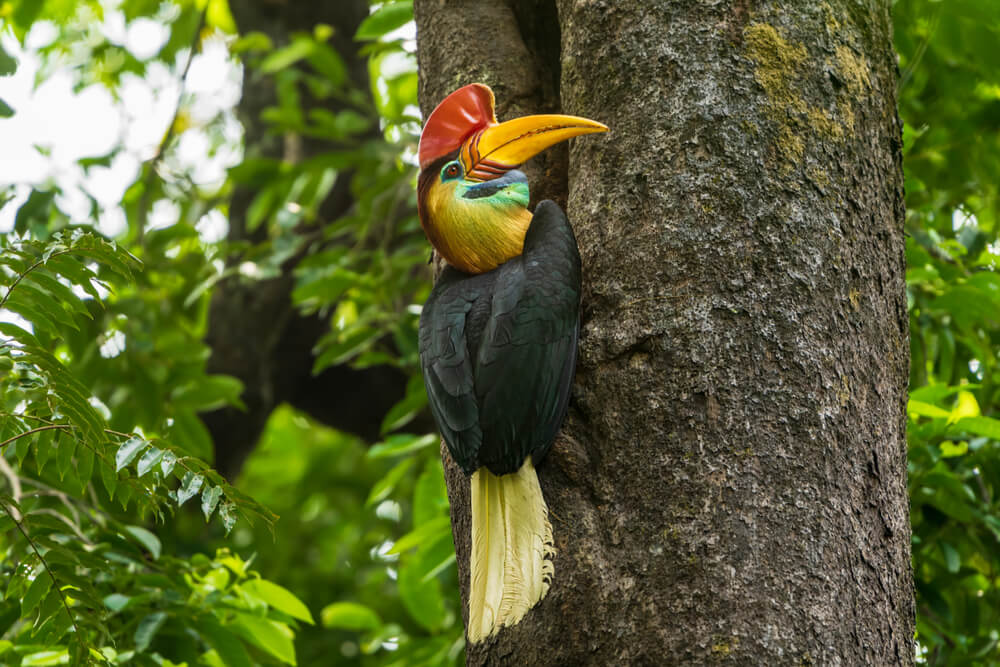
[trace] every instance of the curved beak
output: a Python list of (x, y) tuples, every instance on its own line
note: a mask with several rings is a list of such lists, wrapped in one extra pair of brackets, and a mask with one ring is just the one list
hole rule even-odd
[(532, 115), (489, 126), (473, 134), (463, 145), (460, 154), (467, 180), (484, 181), (498, 177), (522, 164), (532, 157), (550, 146), (576, 136), (608, 131), (608, 127), (601, 123), (581, 117), (562, 115)]

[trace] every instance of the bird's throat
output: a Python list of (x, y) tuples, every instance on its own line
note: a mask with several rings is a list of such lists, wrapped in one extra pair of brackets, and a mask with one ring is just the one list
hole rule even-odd
[(495, 202), (457, 197), (446, 187), (431, 188), (427, 202), (427, 214), (422, 222), (429, 239), (448, 263), (466, 273), (477, 274), (492, 270), (522, 252), (524, 239), (533, 215), (519, 202), (502, 200)]

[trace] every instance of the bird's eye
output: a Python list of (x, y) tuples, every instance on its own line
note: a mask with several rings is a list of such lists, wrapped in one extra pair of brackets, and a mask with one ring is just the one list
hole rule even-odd
[(451, 162), (446, 165), (443, 170), (442, 173), (443, 178), (449, 179), (458, 177), (461, 173), (461, 168), (458, 162)]

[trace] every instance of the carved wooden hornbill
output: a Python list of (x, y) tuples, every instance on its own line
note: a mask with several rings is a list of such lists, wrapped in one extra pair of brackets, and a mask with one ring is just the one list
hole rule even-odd
[(545, 456), (565, 416), (575, 367), (579, 322), (581, 267), (575, 237), (564, 212), (552, 201), (542, 201), (531, 214), (527, 177), (515, 168), (547, 147), (577, 135), (608, 131), (602, 123), (562, 114), (529, 116), (497, 123), (492, 92), (485, 84), (470, 84), (447, 96), (427, 119), (419, 143), (418, 205), (421, 222), (428, 239), (447, 263), (423, 309), (419, 332), (422, 369), (430, 406), (450, 454), (471, 479), (471, 540), (468, 639), (476, 643), (515, 623), (546, 594), (553, 574), (552, 530), (534, 466)]

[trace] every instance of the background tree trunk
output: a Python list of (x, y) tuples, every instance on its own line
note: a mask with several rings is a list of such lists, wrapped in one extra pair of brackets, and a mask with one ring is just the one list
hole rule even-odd
[[(521, 0), (498, 2), (415, 2), (423, 112), (460, 85), (480, 80), (495, 88), (500, 119), (552, 109), (594, 118), (611, 126), (611, 134), (575, 141), (567, 160), (557, 155), (531, 171), (533, 195), (565, 201), (579, 240), (585, 275), (581, 353), (569, 419), (539, 474), (552, 515), (558, 556), (550, 595), (519, 625), (468, 651), (470, 664), (913, 664), (913, 611), (906, 481), (905, 404), (909, 354), (904, 278), (901, 150), (888, 0), (769, 1)], [(467, 587), (468, 483), (453, 465), (447, 468), (461, 580)]]

